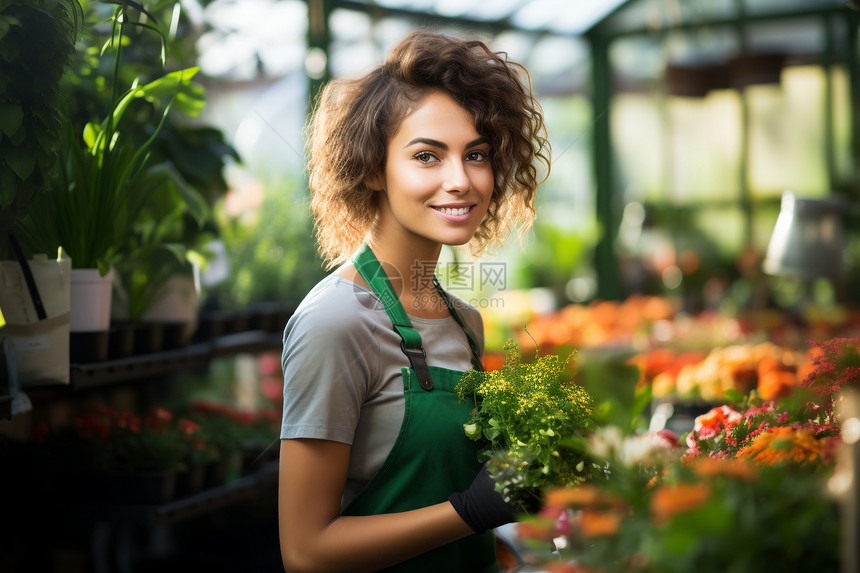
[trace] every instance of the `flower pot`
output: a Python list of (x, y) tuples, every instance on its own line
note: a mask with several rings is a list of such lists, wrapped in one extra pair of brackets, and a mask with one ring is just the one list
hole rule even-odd
[(102, 277), (98, 269), (72, 269), (70, 285), (70, 332), (81, 332), (106, 331), (110, 328), (110, 316), (113, 278), (115, 270), (111, 270)]
[(210, 310), (200, 312), (198, 324), (194, 335), (194, 339), (199, 342), (208, 342), (213, 340), (226, 333), (225, 328), (227, 321), (227, 315), (222, 311)]
[(163, 346), (164, 324), (155, 322), (134, 322), (134, 353), (137, 355), (144, 354), (148, 354), (161, 351)]
[(111, 324), (109, 332), (108, 355), (108, 359), (119, 359), (131, 356), (134, 352), (135, 328), (134, 323), (127, 321), (116, 321)]
[(110, 334), (109, 330), (94, 331), (70, 332), (69, 341), (69, 359), (71, 364), (82, 364), (105, 361), (109, 356)]
[(191, 273), (174, 275), (165, 282), (153, 297), (153, 301), (143, 314), (142, 320), (146, 322), (157, 322), (178, 326), (172, 326), (170, 335), (175, 338), (167, 339), (168, 347), (181, 347), (187, 345), (190, 340), (192, 334), (197, 327), (198, 306), (199, 298), (193, 277)]

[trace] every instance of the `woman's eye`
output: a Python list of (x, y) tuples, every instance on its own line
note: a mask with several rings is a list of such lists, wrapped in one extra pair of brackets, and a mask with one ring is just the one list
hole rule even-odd
[(434, 161), (436, 158), (432, 153), (428, 152), (419, 152), (412, 157), (422, 163), (428, 163)]
[(486, 159), (486, 154), (481, 151), (474, 151), (467, 154), (467, 160), (472, 161), (481, 161)]

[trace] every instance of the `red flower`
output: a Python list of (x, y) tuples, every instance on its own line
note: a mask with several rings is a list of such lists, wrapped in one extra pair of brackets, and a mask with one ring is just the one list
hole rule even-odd
[(180, 419), (178, 422), (178, 427), (181, 433), (187, 435), (191, 435), (196, 433), (201, 430), (201, 426), (197, 423), (191, 420), (185, 419)]
[(836, 389), (845, 384), (860, 382), (860, 337), (853, 338), (834, 338), (828, 341), (820, 342), (810, 341), (814, 345), (807, 353), (806, 362), (799, 370), (806, 375), (802, 382), (803, 386), (824, 395), (832, 394)]
[(153, 407), (147, 414), (145, 424), (148, 428), (157, 429), (162, 429), (167, 427), (173, 419), (173, 413), (162, 407)]

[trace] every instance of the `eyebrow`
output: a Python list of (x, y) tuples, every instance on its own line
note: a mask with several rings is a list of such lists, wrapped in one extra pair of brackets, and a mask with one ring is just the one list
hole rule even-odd
[[(433, 146), (444, 150), (448, 150), (448, 145), (443, 142), (430, 138), (419, 137), (413, 139), (403, 146), (405, 148), (417, 144), (423, 144)], [(465, 147), (467, 148), (471, 148), (482, 144), (489, 143), (488, 139), (483, 136), (467, 143)]]

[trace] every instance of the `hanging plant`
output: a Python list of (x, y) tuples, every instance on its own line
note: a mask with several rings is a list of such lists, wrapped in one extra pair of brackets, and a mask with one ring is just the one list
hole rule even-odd
[[(0, 0), (0, 110), (0, 230), (10, 230), (37, 194), (44, 191), (56, 169), (62, 130), (60, 80), (73, 53), (78, 27), (82, 18), (81, 8), (76, 0)], [(5, 231), (0, 238), (0, 246), (5, 242)]]

